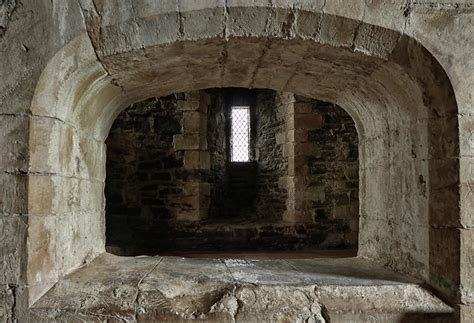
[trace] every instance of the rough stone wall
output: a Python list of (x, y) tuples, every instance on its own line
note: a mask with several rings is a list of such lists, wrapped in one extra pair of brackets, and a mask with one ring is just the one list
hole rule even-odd
[(283, 154), (283, 148), (279, 139), (279, 135), (284, 131), (285, 123), (284, 115), (281, 110), (277, 105), (278, 94), (274, 91), (269, 90), (265, 90), (258, 93), (256, 97), (255, 112), (256, 119), (255, 126), (256, 135), (255, 142), (255, 154), (258, 167), (257, 188), (256, 213), (257, 217), (261, 219), (267, 219), (275, 221), (281, 221), (284, 212), (286, 208), (287, 190), (279, 185), (279, 179), (287, 174), (288, 163), (287, 159)]
[(175, 95), (159, 99), (151, 99), (132, 105), (118, 116), (107, 140), (107, 171), (106, 200), (107, 243), (109, 247), (115, 245), (125, 249), (127, 245), (134, 248), (139, 241), (146, 242), (156, 233), (148, 231), (150, 224), (156, 222), (165, 222), (176, 217), (179, 209), (184, 206), (180, 203), (184, 188), (183, 177), (189, 175), (184, 169), (184, 152), (174, 152), (173, 143), (173, 137), (182, 132), (182, 119), (183, 113), (177, 109), (177, 102), (179, 97)]
[(282, 217), (285, 221), (291, 223), (298, 223), (303, 226), (307, 226), (313, 223), (327, 228), (320, 240), (319, 247), (339, 247), (343, 246), (356, 247), (358, 243), (359, 205), (359, 183), (358, 136), (354, 121), (343, 109), (336, 105), (287, 93), (279, 93), (279, 99), (280, 105), (284, 106), (283, 111), (285, 122), (282, 132), (278, 134), (279, 142), (283, 144), (284, 155), (288, 162), (288, 170), (285, 176), (280, 177), (280, 187), (287, 190), (286, 209)]
[(201, 147), (205, 147), (195, 139), (203, 136), (202, 131), (206, 126), (201, 127), (199, 107), (201, 102), (199, 93), (186, 93), (151, 99), (132, 105), (117, 117), (106, 142), (108, 147), (106, 196), (107, 244), (109, 251), (124, 254), (151, 253), (161, 250), (156, 245), (158, 241), (164, 241), (156, 235), (167, 235), (167, 229), (176, 222), (198, 220), (207, 216), (207, 208), (209, 197), (209, 186), (207, 182), (209, 161)]
[(209, 209), (210, 199), (210, 186), (208, 182), (210, 166), (210, 155), (208, 151), (207, 136), (207, 118), (209, 102), (209, 97), (205, 92), (199, 91), (193, 91), (184, 93), (183, 100), (178, 101), (178, 109), (183, 111), (182, 126), (182, 134), (178, 134), (173, 137), (174, 147), (175, 152), (180, 152), (184, 153), (184, 163), (185, 175), (183, 176), (184, 186), (182, 199), (183, 207), (177, 212), (176, 216), (177, 220), (184, 221), (198, 221), (207, 218)]
[(358, 135), (352, 118), (341, 108), (336, 105), (319, 101), (296, 97), (296, 103), (310, 104), (310, 113), (321, 117), (320, 127), (307, 130), (307, 138), (310, 154), (304, 154), (305, 168), (307, 172), (304, 191), (305, 199), (311, 201), (308, 205), (308, 210), (315, 222), (321, 223), (340, 222), (350, 230), (330, 232), (327, 243), (335, 243), (339, 242), (351, 246), (357, 246), (359, 219), (359, 182)]
[[(283, 124), (276, 107), (275, 98), (276, 92), (269, 90), (258, 90), (237, 92), (230, 90), (222, 90), (217, 89), (209, 91), (211, 102), (208, 129), (208, 143), (211, 154), (211, 169), (210, 180), (213, 184), (211, 204), (211, 218), (225, 218), (257, 221), (261, 220), (280, 221), (285, 207), (285, 190), (278, 187), (278, 180), (286, 171), (286, 160), (282, 154), (282, 146), (276, 143), (276, 136)], [(228, 154), (230, 125), (229, 116), (229, 95), (234, 96), (236, 92), (253, 97), (242, 99), (252, 101), (251, 114), (251, 128), (250, 149), (251, 163), (230, 163)]]
[[(211, 94), (212, 102), (209, 115), (208, 138), (209, 149), (212, 153), (211, 158), (211, 166), (212, 170), (210, 177), (213, 183), (213, 194), (211, 206), (212, 217), (232, 217), (244, 220), (259, 220), (280, 221), (285, 208), (286, 196), (286, 189), (279, 187), (279, 178), (287, 173), (287, 160), (283, 155), (283, 145), (277, 142), (284, 126), (284, 116), (278, 109), (276, 100), (277, 92), (270, 90), (254, 90), (250, 92), (242, 92), (252, 96), (251, 119), (251, 127), (250, 150), (251, 162), (247, 165), (230, 163), (228, 151), (229, 143), (228, 131), (230, 127), (230, 123), (228, 113), (230, 108), (226, 102), (226, 96), (233, 91), (212, 90)], [(253, 191), (250, 196), (246, 191)], [(240, 195), (245, 195), (243, 201)]]
[[(241, 249), (245, 250), (319, 248), (357, 246), (357, 234), (351, 242), (346, 240), (351, 225), (357, 227), (357, 171), (352, 185), (356, 187), (349, 201), (346, 180), (349, 169), (346, 159), (350, 157), (357, 170), (357, 136), (351, 119), (341, 109), (313, 100), (299, 98), (295, 105), (307, 107), (302, 119), (307, 120), (309, 116), (318, 121), (317, 128), (304, 128), (306, 150), (301, 149), (302, 142), (292, 143), (299, 149), (298, 158), (307, 162), (298, 170), (303, 171), (301, 179), (305, 186), (300, 186), (296, 196), (303, 196), (308, 206), (305, 211), (312, 220), (307, 223), (282, 223), (288, 197), (288, 189), (281, 186), (280, 179), (288, 174), (288, 156), (284, 156), (283, 137), (287, 126), (285, 119), (289, 101), (294, 96), (269, 90), (257, 90), (253, 120), (256, 160), (250, 163), (234, 164), (228, 162), (227, 147), (228, 147), (225, 90), (206, 90), (207, 94), (191, 93), (173, 95), (159, 99), (155, 98), (132, 105), (118, 116), (107, 139), (108, 154), (106, 195), (107, 199), (107, 243), (109, 251), (121, 254), (155, 253), (163, 250), (216, 249)], [(204, 163), (197, 157), (205, 151), (200, 150), (199, 145), (211, 152), (210, 160)], [(201, 208), (203, 195), (210, 202), (209, 221), (199, 222), (207, 218), (207, 207)], [(207, 147), (198, 144), (192, 138), (207, 138)], [(196, 111), (193, 107), (208, 105), (207, 113)], [(206, 115), (206, 122), (201, 127), (200, 114)], [(355, 154), (349, 155), (350, 145), (355, 145)], [(191, 217), (199, 223), (183, 223)]]
[(211, 153), (210, 160), (210, 167), (209, 182), (212, 186), (211, 191), (211, 199), (209, 213), (209, 218), (218, 218), (222, 216), (222, 212), (231, 206), (227, 205), (226, 192), (228, 185), (228, 178), (226, 168), (228, 152), (226, 110), (226, 105), (223, 93), (219, 90), (208, 90), (210, 101), (208, 116), (208, 148)]

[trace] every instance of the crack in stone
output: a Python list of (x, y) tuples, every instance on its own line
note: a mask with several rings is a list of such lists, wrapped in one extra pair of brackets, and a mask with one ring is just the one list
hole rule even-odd
[(163, 257), (160, 257), (160, 258), (150, 271), (147, 272), (139, 281), (137, 285), (137, 288), (139, 288), (141, 284), (144, 280), (145, 279), (154, 271), (163, 260)]
[(270, 4), (269, 8), (268, 6), (268, 11), (265, 23), (264, 32), (268, 33), (270, 29), (271, 18), (273, 14), (273, 9), (274, 7), (273, 0), (269, 0)]
[(66, 124), (70, 126), (77, 132), (77, 130), (76, 126), (71, 123), (68, 123), (67, 121), (55, 116), (41, 115), (34, 114), (30, 112), (27, 114), (26, 115), (32, 118), (40, 118), (38, 119), (44, 118), (54, 120), (64, 124)]
[(300, 68), (301, 63), (305, 61), (310, 52), (309, 48), (307, 47), (304, 52), (302, 56), (301, 54), (301, 58), (297, 63), (296, 61), (294, 71), (293, 73), (288, 79), (283, 86), (282, 89), (283, 92), (287, 92), (288, 91), (287, 89), (292, 80), (296, 77)]
[(232, 272), (228, 266), (227, 265), (224, 259), (220, 258), (219, 259), (219, 260), (224, 266), (232, 279), (232, 280), (235, 286), (237, 283), (237, 281), (232, 273)]
[(140, 303), (140, 299), (141, 293), (140, 286), (143, 282), (160, 264), (163, 260), (163, 257), (160, 257), (156, 263), (152, 268), (152, 269), (147, 272), (141, 277), (136, 286), (137, 292), (134, 302), (135, 306), (134, 315), (135, 321), (139, 322), (138, 321), (139, 319), (139, 315), (145, 313), (145, 310)]
[(12, 294), (12, 299), (13, 301), (10, 309), (12, 322), (17, 322), (16, 310), (17, 304), (17, 299), (16, 290), (18, 287), (18, 285), (13, 284), (9, 284), (7, 285)]
[(137, 14), (137, 12), (134, 5), (134, 1), (130, 1), (130, 4), (131, 10), (135, 17)]
[(178, 38), (180, 39), (184, 39), (185, 32), (184, 31), (184, 18), (182, 14), (181, 10), (178, 10)]
[(70, 128), (74, 130), (75, 135), (76, 135), (80, 138), (94, 141), (98, 143), (102, 144), (105, 142), (102, 140), (98, 139), (95, 137), (90, 137), (86, 135), (82, 134), (84, 133), (78, 129), (76, 124), (70, 122), (66, 120), (64, 120), (54, 116), (38, 115), (29, 113), (24, 115), (33, 119), (35, 118), (42, 119), (42, 118), (51, 119), (59, 122), (70, 127)]
[(454, 3), (450, 2), (436, 2), (438, 1), (425, 2), (415, 1), (411, 0), (411, 10), (415, 7), (426, 8), (435, 10), (452, 11), (458, 11), (467, 10), (469, 11), (474, 10), (474, 4), (472, 3), (464, 3), (458, 2)]
[(318, 23), (317, 36), (320, 37), (321, 37), (321, 33), (322, 27), (323, 18), (325, 15), (325, 8), (327, 4), (327, 0), (324, 0), (320, 10), (320, 18)]
[(403, 16), (407, 18), (408, 17), (409, 17), (411, 13), (413, 8), (413, 4), (412, 0), (405, 0), (405, 2), (403, 6), (402, 5), (403, 12)]
[(362, 16), (358, 22), (358, 23), (355, 29), (353, 38), (351, 48), (352, 51), (356, 51), (356, 41), (359, 34), (360, 29), (365, 20), (366, 12), (368, 7), (367, 0), (364, 0), (364, 6)]
[[(312, 280), (312, 277), (308, 275), (306, 273), (302, 271), (292, 264), (286, 259), (279, 259), (281, 260), (290, 267), (304, 277), (309, 278), (307, 279)], [(318, 288), (320, 287), (316, 284), (314, 284), (315, 288), (318, 287)]]
[(294, 4), (292, 9), (291, 7), (287, 16), (287, 20), (283, 23), (282, 28), (282, 34), (288, 39), (294, 38), (296, 34), (296, 25), (295, 27), (296, 19), (296, 14), (294, 10)]
[(402, 40), (402, 39), (406, 32), (408, 26), (410, 22), (412, 9), (413, 9), (413, 5), (412, 1), (414, 0), (406, 0), (406, 1), (402, 8), (403, 10), (403, 15), (405, 18), (403, 26), (400, 37), (399, 36), (398, 43)]
[(228, 58), (228, 37), (229, 39), (228, 31), (229, 11), (228, 4), (228, 0), (225, 0), (224, 7), (224, 20), (223, 35), (224, 41), (223, 48), (220, 54), (219, 63), (221, 65), (220, 78), (220, 83), (221, 87), (224, 87), (224, 80), (226, 71), (226, 67)]
[(19, 176), (53, 176), (60, 177), (66, 179), (72, 179), (83, 180), (88, 181), (92, 183), (104, 183), (104, 181), (91, 178), (72, 176), (59, 173), (51, 172), (25, 171), (27, 170), (18, 169), (14, 169), (16, 170), (8, 170), (0, 171), (0, 174), (3, 174)]
[(0, 113), (0, 117), (4, 117), (2, 116), (9, 117), (29, 117), (32, 115), (29, 113), (21, 113), (17, 114), (13, 113)]
[[(97, 313), (85, 310), (84, 313), (85, 315), (89, 315), (101, 318), (112, 319), (118, 319), (119, 321), (126, 322), (130, 322), (130, 320), (126, 317), (119, 316), (118, 314), (110, 315)], [(109, 320), (106, 320), (106, 322), (109, 322)]]
[(22, 117), (34, 119), (35, 118), (42, 119), (42, 118), (54, 120), (66, 125), (70, 127), (74, 130), (76, 134), (82, 138), (86, 138), (94, 141), (99, 143), (103, 143), (103, 140), (100, 140), (94, 137), (91, 137), (85, 136), (77, 129), (77, 125), (72, 123), (68, 121), (55, 116), (41, 115), (33, 114), (30, 109), (25, 113), (17, 113), (19, 114), (11, 113), (0, 113), (0, 117)]
[(226, 69), (228, 58), (228, 43), (226, 39), (224, 42), (223, 48), (220, 55), (219, 62), (221, 66), (221, 71), (220, 76), (221, 82), (221, 87), (224, 87), (224, 84)]
[(254, 88), (255, 83), (258, 72), (261, 68), (263, 64), (264, 59), (266, 55), (270, 49), (272, 44), (270, 39), (267, 39), (267, 40), (263, 49), (262, 53), (258, 59), (256, 66), (253, 72), (252, 71), (252, 76), (249, 84), (249, 88)]
[(223, 35), (225, 40), (227, 41), (229, 36), (228, 35), (228, 29), (229, 13), (228, 0), (225, 0), (224, 7), (224, 24)]

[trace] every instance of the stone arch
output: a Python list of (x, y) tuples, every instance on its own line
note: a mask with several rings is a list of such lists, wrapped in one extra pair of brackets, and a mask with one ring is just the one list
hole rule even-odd
[(360, 145), (361, 212), (359, 257), (370, 259), (425, 280), (455, 303), (459, 279), (459, 266), (446, 266), (451, 252), (460, 253), (453, 229), (459, 221), (459, 195), (456, 189), (459, 182), (457, 108), (452, 87), (443, 69), (430, 53), (412, 38), (392, 30), (336, 15), (324, 14), (320, 9), (307, 7), (225, 5), (217, 1), (211, 5), (192, 4), (175, 6), (137, 8), (124, 14), (111, 7), (82, 5), (88, 32), (76, 37), (52, 59), (40, 78), (31, 107), (33, 116), (30, 123), (30, 169), (33, 175), (29, 178), (28, 213), (36, 215), (29, 225), (27, 268), (30, 302), (34, 302), (60, 277), (104, 251), (104, 219), (105, 139), (115, 117), (128, 105), (149, 97), (212, 87), (234, 87), (265, 88), (289, 92), (336, 103), (345, 109), (356, 121)]

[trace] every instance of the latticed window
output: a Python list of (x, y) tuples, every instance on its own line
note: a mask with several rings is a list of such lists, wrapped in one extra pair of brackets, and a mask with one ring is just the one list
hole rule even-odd
[(236, 106), (232, 107), (231, 122), (231, 162), (248, 162), (250, 159), (250, 114), (249, 107)]

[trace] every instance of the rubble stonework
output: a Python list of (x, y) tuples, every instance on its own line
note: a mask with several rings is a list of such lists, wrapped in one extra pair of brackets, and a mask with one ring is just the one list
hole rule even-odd
[[(341, 108), (306, 98), (309, 108), (305, 117), (315, 115), (318, 122), (315, 128), (297, 128), (305, 131), (305, 141), (298, 141), (298, 145), (312, 142), (314, 149), (297, 152), (301, 160), (310, 164), (301, 166), (301, 181), (308, 181), (295, 193), (311, 202), (307, 209), (308, 222), (283, 223), (289, 196), (287, 187), (280, 187), (280, 177), (288, 175), (288, 161), (280, 137), (284, 131), (294, 133), (295, 129), (285, 129), (285, 110), (293, 107), (284, 105), (278, 100), (283, 94), (268, 90), (255, 90), (254, 121), (255, 159), (249, 163), (250, 167), (229, 163), (227, 149), (230, 139), (226, 133), (230, 122), (225, 105), (226, 89), (213, 89), (195, 93), (185, 93), (150, 99), (132, 105), (117, 117), (107, 139), (106, 221), (107, 251), (122, 255), (156, 254), (165, 251), (208, 250), (292, 250), (318, 248), (357, 248), (358, 213), (357, 134), (351, 119)], [(177, 141), (186, 136), (206, 139), (207, 150), (193, 150), (191, 145), (177, 146)], [(193, 152), (206, 155), (204, 159), (193, 158)], [(326, 196), (322, 199), (318, 192), (312, 189), (316, 185)], [(308, 134), (318, 130), (322, 133), (318, 136)], [(346, 181), (349, 173), (356, 177)], [(314, 172), (314, 167), (324, 171)], [(254, 184), (245, 184), (248, 179)], [(208, 107), (199, 111), (202, 106)]]

